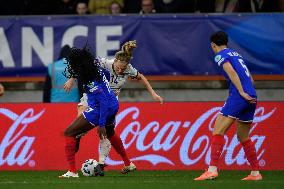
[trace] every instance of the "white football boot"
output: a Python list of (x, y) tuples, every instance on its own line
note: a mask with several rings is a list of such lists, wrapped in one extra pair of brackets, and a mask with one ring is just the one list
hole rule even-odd
[(69, 171), (64, 174), (58, 177), (61, 178), (71, 178), (69, 177), (78, 178), (79, 177), (78, 173), (74, 173), (74, 172)]
[(124, 166), (121, 172), (122, 174), (126, 174), (126, 173), (135, 171), (136, 170), (136, 166), (131, 162), (129, 166)]

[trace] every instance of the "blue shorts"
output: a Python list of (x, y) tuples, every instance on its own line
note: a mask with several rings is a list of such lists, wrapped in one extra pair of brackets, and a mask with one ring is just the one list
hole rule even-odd
[[(89, 106), (87, 110), (83, 112), (83, 115), (88, 122), (94, 126), (99, 126), (100, 113), (100, 109), (98, 108), (91, 108)], [(106, 126), (115, 123), (115, 117), (118, 111), (118, 106), (114, 106), (109, 108), (106, 117)]]
[(240, 96), (234, 95), (230, 95), (226, 101), (224, 105), (221, 110), (221, 114), (226, 117), (231, 117), (243, 122), (251, 122), (253, 121), (254, 115), (256, 108), (256, 103), (252, 104), (248, 103), (245, 99)]

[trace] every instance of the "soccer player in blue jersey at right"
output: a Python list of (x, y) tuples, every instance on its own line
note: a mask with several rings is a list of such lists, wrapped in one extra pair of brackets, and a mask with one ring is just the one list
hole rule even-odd
[(249, 133), (253, 120), (256, 107), (257, 97), (253, 84), (253, 80), (242, 56), (235, 51), (227, 47), (228, 40), (228, 36), (224, 31), (219, 31), (211, 36), (211, 47), (215, 54), (215, 62), (222, 71), (229, 84), (229, 95), (215, 122), (211, 146), (211, 160), (209, 168), (200, 176), (193, 180), (208, 180), (218, 178), (218, 170), (217, 170), (219, 158), (221, 156), (225, 142), (224, 137), (226, 132), (235, 121), (237, 121), (237, 136), (243, 148), (248, 161), (250, 164), (252, 170), (250, 174), (241, 180), (262, 180), (262, 176), (259, 172), (259, 165), (254, 144), (249, 137)]

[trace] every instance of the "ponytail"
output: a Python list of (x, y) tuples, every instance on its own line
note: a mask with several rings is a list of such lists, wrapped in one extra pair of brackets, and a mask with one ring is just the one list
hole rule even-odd
[(137, 47), (136, 41), (134, 39), (133, 41), (129, 41), (124, 44), (121, 49), (121, 51), (119, 51), (115, 54), (115, 58), (118, 60), (127, 62), (128, 63), (129, 63), (132, 57), (133, 50)]

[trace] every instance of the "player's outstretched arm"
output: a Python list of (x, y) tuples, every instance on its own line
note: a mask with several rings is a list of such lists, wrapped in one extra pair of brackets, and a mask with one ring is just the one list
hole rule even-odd
[(162, 105), (163, 104), (163, 100), (164, 101), (162, 97), (157, 94), (153, 89), (151, 85), (148, 81), (146, 77), (142, 74), (138, 73), (137, 80), (141, 80), (144, 85), (148, 91), (151, 95), (152, 97), (155, 101), (159, 101)]
[(246, 100), (250, 103), (255, 103), (257, 99), (253, 98), (246, 93), (244, 91), (239, 77), (236, 72), (232, 66), (229, 62), (225, 62), (223, 65), (223, 68), (225, 72), (226, 72), (230, 79), (237, 89), (240, 95)]
[(68, 94), (72, 88), (73, 87), (75, 82), (75, 78), (69, 78), (64, 85), (64, 89)]

